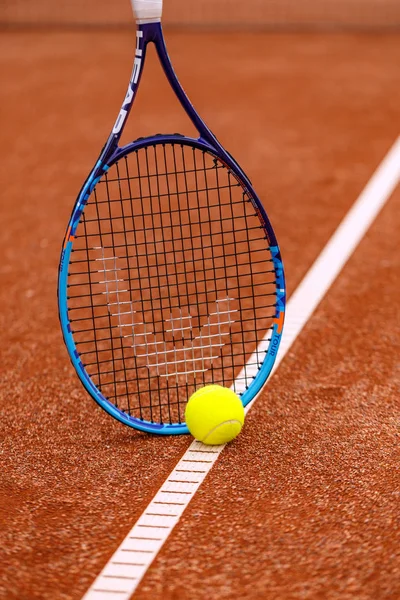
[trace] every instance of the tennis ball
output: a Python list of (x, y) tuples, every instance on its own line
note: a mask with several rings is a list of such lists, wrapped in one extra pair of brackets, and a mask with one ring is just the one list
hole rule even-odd
[(237, 437), (241, 430), (244, 423), (245, 414), (241, 400), (232, 390), (218, 385), (208, 385), (196, 391), (190, 398), (186, 406), (185, 415), (186, 424), (190, 432), (197, 440), (209, 445), (219, 445), (227, 443)]

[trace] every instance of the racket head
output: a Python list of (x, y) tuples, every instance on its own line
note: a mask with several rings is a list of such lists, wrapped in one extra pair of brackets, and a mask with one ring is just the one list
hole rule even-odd
[(106, 165), (98, 163), (78, 196), (64, 240), (59, 276), (59, 313), (64, 338), (72, 362), (84, 387), (101, 407), (122, 423), (143, 431), (162, 434), (188, 433), (184, 418), (185, 403), (196, 389), (210, 383), (232, 386), (246, 405), (258, 394), (272, 369), (281, 339), (285, 306), (285, 281), (279, 250), (273, 230), (262, 205), (249, 182), (235, 162), (205, 141), (177, 135), (158, 135), (118, 148)]

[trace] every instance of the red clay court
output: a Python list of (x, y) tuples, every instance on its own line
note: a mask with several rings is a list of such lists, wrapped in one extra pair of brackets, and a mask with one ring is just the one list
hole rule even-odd
[[(81, 600), (191, 445), (190, 436), (156, 437), (123, 427), (99, 408), (80, 385), (64, 347), (57, 314), (57, 276), (61, 244), (75, 198), (108, 135), (123, 97), (132, 67), (135, 35), (129, 0), (65, 2), (17, 0), (0, 4), (1, 184), (1, 383), (0, 598), (10, 600)], [(398, 295), (400, 287), (400, 151), (393, 160), (397, 185), (248, 413), (242, 434), (226, 446), (131, 596), (140, 600), (229, 600), (398, 599), (400, 595), (399, 427), (400, 423), (400, 327)], [(400, 5), (397, 0), (303, 0), (200, 1), (164, 0), (166, 42), (177, 75), (199, 113), (250, 177), (263, 202), (280, 242), (290, 299), (399, 137), (400, 127)], [(124, 136), (125, 140), (165, 131), (193, 135), (193, 131), (150, 50), (141, 87)], [(100, 600), (130, 597), (111, 586), (92, 598)], [(138, 552), (146, 553), (146, 539), (141, 537)]]

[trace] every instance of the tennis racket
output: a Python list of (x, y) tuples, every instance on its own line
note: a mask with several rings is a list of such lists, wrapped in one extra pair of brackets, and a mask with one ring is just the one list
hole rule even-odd
[[(71, 360), (83, 385), (100, 406), (122, 423), (140, 430), (160, 434), (188, 433), (183, 417), (187, 400), (196, 389), (211, 383), (232, 387), (246, 406), (262, 388), (274, 364), (282, 333), (285, 305), (285, 282), (279, 247), (266, 213), (249, 180), (233, 158), (219, 143), (192, 106), (174, 73), (166, 48), (161, 25), (162, 0), (132, 0), (137, 19), (136, 46), (133, 69), (126, 96), (111, 133), (94, 167), (79, 193), (66, 232), (60, 261), (58, 295), (60, 320), (64, 338)], [(118, 144), (136, 95), (144, 68), (147, 45), (154, 44), (166, 77), (180, 103), (199, 133), (198, 139), (177, 135), (155, 135), (137, 140), (122, 147)]]

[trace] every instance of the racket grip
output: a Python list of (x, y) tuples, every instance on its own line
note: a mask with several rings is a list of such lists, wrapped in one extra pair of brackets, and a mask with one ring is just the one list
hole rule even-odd
[(137, 22), (156, 22), (161, 21), (163, 0), (131, 0), (133, 9), (136, 16)]

